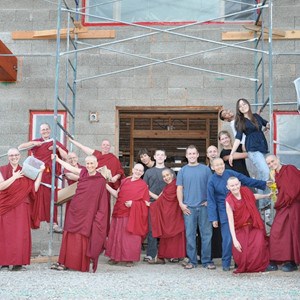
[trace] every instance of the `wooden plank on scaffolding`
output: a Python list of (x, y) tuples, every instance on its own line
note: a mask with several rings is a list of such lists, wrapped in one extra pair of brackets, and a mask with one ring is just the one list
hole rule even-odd
[[(45, 30), (43, 31), (18, 31), (12, 32), (12, 39), (15, 40), (32, 40), (36, 39), (39, 40), (56, 39), (57, 31), (55, 30)], [(78, 38), (81, 39), (110, 39), (115, 38), (116, 35), (115, 30), (89, 30), (85, 32), (81, 31), (78, 34)], [(62, 29), (60, 35), (61, 39), (66, 39), (67, 35), (67, 31), (66, 29)], [(74, 33), (70, 33), (70, 37), (74, 38)], [(78, 30), (77, 27), (76, 30)]]
[[(222, 40), (233, 41), (247, 40), (252, 39), (255, 37), (255, 33), (252, 31), (233, 31), (231, 32), (222, 32)], [(285, 32), (285, 36), (274, 35), (272, 36), (273, 40), (285, 40), (300, 39), (300, 30), (288, 30), (286, 31)], [(263, 37), (268, 40), (268, 35), (267, 34)]]
[[(258, 25), (243, 25), (244, 28), (251, 31), (260, 32), (262, 31), (262, 27)], [(286, 33), (285, 31), (277, 29), (272, 29), (272, 35), (276, 35), (278, 36), (285, 37)], [(264, 29), (264, 33), (269, 33), (269, 29), (265, 27)]]

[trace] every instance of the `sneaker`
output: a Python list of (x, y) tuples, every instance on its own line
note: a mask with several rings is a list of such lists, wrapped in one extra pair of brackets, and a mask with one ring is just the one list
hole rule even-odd
[(154, 259), (150, 256), (145, 256), (143, 260), (144, 262), (148, 262), (149, 261)]
[(226, 271), (224, 272), (230, 271), (230, 267), (223, 267), (223, 271)]
[(62, 234), (63, 233), (63, 229), (57, 224), (54, 224), (53, 227), (53, 232), (56, 233)]
[(298, 270), (298, 269), (297, 265), (293, 262), (289, 262), (285, 263), (282, 267), (281, 270), (285, 272), (290, 272)]

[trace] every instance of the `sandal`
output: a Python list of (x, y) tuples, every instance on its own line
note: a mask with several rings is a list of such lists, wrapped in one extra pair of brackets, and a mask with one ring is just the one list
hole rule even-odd
[(126, 262), (125, 266), (128, 267), (133, 267), (134, 265), (132, 261), (127, 261), (129, 262)]
[(27, 270), (25, 266), (19, 265), (15, 265), (12, 267), (12, 271), (26, 271)]
[(184, 267), (184, 269), (190, 270), (191, 269), (196, 268), (196, 266), (191, 263), (187, 263)]
[(166, 263), (164, 259), (156, 258), (153, 260), (149, 260), (148, 263), (151, 264), (165, 264)]
[(0, 271), (9, 271), (9, 265), (2, 265), (0, 269)]
[(56, 269), (56, 270), (60, 271), (64, 271), (67, 270), (67, 267), (63, 266), (65, 265), (59, 264)]
[(53, 264), (52, 264), (50, 268), (50, 269), (55, 270), (57, 270), (57, 268), (60, 264), (58, 262)]
[(169, 262), (174, 263), (178, 263), (180, 261), (179, 258), (171, 258), (170, 257)]
[(110, 261), (109, 259), (107, 263), (110, 265), (114, 265), (118, 264), (118, 262), (112, 259), (110, 259)]

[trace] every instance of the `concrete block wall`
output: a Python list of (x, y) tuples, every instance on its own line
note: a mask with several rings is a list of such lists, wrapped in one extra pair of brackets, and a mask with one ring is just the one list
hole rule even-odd
[[(221, 45), (164, 33), (141, 38), (109, 47), (116, 50), (161, 60), (170, 59), (177, 56), (190, 55), (189, 57), (179, 59), (173, 62), (187, 65), (191, 68), (184, 68), (168, 64), (158, 64), (91, 80), (82, 81), (77, 84), (76, 138), (81, 142), (93, 148), (99, 148), (100, 141), (104, 138), (110, 139), (113, 144), (117, 144), (116, 125), (116, 106), (213, 106), (222, 105), (234, 110), (237, 98), (243, 97), (254, 100), (254, 83), (248, 80), (193, 70), (193, 67), (248, 77), (254, 77), (254, 53), (239, 49), (227, 48), (195, 55), (191, 54), (213, 48), (220, 47)], [(50, 1), (16, 0), (14, 1), (0, 1), (0, 38), (19, 58), (18, 83), (0, 83), (0, 154), (4, 153), (11, 147), (15, 147), (28, 139), (29, 127), (29, 110), (53, 110), (55, 73), (55, 58), (56, 40), (12, 40), (10, 32), (20, 30), (43, 30), (56, 28), (57, 18), (57, 7)], [(273, 56), (273, 66), (274, 72), (273, 87), (274, 101), (295, 101), (296, 97), (293, 81), (300, 76), (300, 62), (299, 55), (278, 55), (284, 52), (299, 53), (300, 40), (290, 40), (288, 41), (273, 41), (273, 51), (279, 54)], [(154, 62), (146, 59), (120, 54), (102, 49), (95, 49), (78, 53), (78, 79)], [(274, 0), (274, 28), (285, 30), (300, 29), (300, 2), (296, 0)], [(211, 25), (193, 26), (177, 31), (183, 34), (221, 42), (221, 31), (236, 31), (243, 30), (241, 25), (228, 24), (224, 25)], [(116, 30), (117, 40), (137, 36), (150, 31), (132, 27), (123, 26), (110, 28)], [(44, 228), (40, 231), (34, 232), (35, 253), (46, 251), (48, 243), (48, 231)], [(100, 115), (100, 123), (90, 123), (88, 119), (89, 111), (98, 111)], [(61, 57), (60, 87), (63, 93), (65, 57)], [(113, 40), (90, 41), (89, 43), (107, 43)], [(281, 107), (273, 106), (278, 109), (294, 109), (295, 107)], [(267, 109), (262, 116), (269, 119)], [(0, 164), (5, 164), (7, 159), (1, 158)], [(66, 26), (66, 20), (64, 16), (62, 27)], [(45, 57), (38, 54), (50, 54)], [(83, 163), (83, 154), (79, 153)], [(244, 46), (254, 46), (248, 43)], [(268, 93), (267, 83), (265, 89)], [(64, 41), (61, 47), (65, 47)], [(221, 124), (227, 129), (225, 124)]]

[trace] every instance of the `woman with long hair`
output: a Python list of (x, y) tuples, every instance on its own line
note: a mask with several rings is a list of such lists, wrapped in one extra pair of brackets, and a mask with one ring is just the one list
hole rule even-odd
[[(255, 113), (252, 113), (251, 107), (249, 101), (243, 98), (237, 100), (236, 107), (235, 125), (237, 132), (229, 158), (229, 164), (232, 165), (233, 161), (233, 155), (236, 151), (239, 145), (242, 137), (243, 132), (246, 136), (245, 147), (249, 158), (257, 170), (257, 179), (264, 180), (268, 180), (269, 176), (269, 170), (265, 160), (265, 156), (268, 152), (268, 146), (262, 127), (269, 129), (269, 123), (259, 115)], [(269, 204), (269, 200), (259, 200), (259, 208), (263, 208)]]
[(232, 148), (233, 145), (231, 136), (229, 132), (225, 130), (219, 132), (218, 136), (219, 142), (222, 147), (222, 149), (220, 153), (220, 156), (224, 161), (226, 168), (232, 169), (249, 177), (249, 173), (247, 169), (245, 160), (248, 156), (247, 152), (243, 152), (242, 148), (242, 144), (239, 145), (236, 151), (233, 156), (233, 162), (232, 167), (229, 163), (229, 156), (231, 152)]

